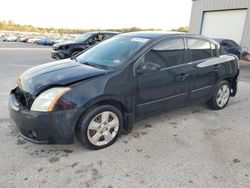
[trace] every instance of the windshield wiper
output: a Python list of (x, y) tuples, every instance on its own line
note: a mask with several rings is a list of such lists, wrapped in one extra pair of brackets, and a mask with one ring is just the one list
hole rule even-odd
[(77, 58), (73, 56), (74, 57), (69, 58), (72, 60), (75, 60), (77, 63)]
[(88, 62), (83, 62), (82, 64), (90, 66), (94, 66), (90, 63)]
[(95, 67), (101, 69), (107, 69), (107, 67), (102, 65), (97, 64), (88, 62), (83, 62), (82, 64), (89, 66)]

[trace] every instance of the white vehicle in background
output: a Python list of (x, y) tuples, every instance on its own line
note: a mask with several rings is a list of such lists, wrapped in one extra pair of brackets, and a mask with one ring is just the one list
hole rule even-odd
[(19, 40), (21, 42), (27, 42), (27, 40), (31, 37), (28, 35), (24, 35), (20, 37)]
[(35, 43), (40, 40), (44, 39), (44, 37), (39, 36), (37, 37), (32, 37), (26, 40), (28, 41), (25, 42), (31, 43)]
[(4, 42), (12, 42), (17, 41), (18, 37), (14, 36), (5, 36), (3, 39)]
[(65, 41), (62, 37), (58, 37), (60, 38), (57, 38), (53, 40), (54, 44), (64, 42)]

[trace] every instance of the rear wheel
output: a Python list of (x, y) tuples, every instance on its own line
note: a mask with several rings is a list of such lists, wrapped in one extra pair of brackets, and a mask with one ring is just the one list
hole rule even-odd
[(109, 146), (115, 142), (119, 135), (120, 130), (121, 130), (123, 119), (122, 115), (119, 109), (113, 106), (109, 105), (103, 105), (101, 106), (94, 106), (83, 115), (79, 123), (80, 128), (77, 133), (78, 137), (82, 144), (82, 145), (87, 147), (91, 149), (101, 149), (106, 147)]
[(227, 104), (230, 98), (230, 92), (231, 88), (229, 82), (224, 80), (218, 85), (214, 92), (212, 97), (208, 102), (209, 107), (213, 109), (218, 110), (223, 109)]

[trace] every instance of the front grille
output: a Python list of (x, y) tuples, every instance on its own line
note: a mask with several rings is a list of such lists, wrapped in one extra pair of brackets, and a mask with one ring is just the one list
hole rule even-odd
[(32, 104), (34, 101), (34, 97), (30, 94), (26, 92), (25, 92), (18, 87), (15, 90), (14, 94), (16, 99), (21, 106), (25, 109), (30, 109)]

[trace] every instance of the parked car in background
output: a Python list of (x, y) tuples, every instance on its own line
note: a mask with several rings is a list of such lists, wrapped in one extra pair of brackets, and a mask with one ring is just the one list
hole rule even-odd
[(40, 40), (44, 39), (44, 37), (40, 36), (35, 36), (33, 37), (32, 37), (26, 40), (28, 41), (25, 42), (31, 43), (35, 43)]
[(30, 141), (38, 143), (49, 143), (64, 144), (73, 142), (75, 132), (81, 143), (85, 146), (92, 149), (101, 149), (114, 143), (122, 129), (128, 130), (133, 127), (133, 122), (150, 114), (169, 109), (184, 106), (193, 102), (207, 102), (210, 108), (220, 110), (226, 106), (230, 98), (236, 95), (239, 70), (238, 58), (234, 55), (226, 54), (221, 50), (219, 44), (214, 41), (204, 37), (186, 34), (161, 32), (136, 32), (132, 33), (121, 34), (94, 46), (74, 58), (57, 61), (32, 68), (23, 73), (17, 80), (18, 86), (12, 90), (9, 99), (10, 116), (16, 129), (22, 136)]
[(62, 37), (58, 37), (54, 39), (53, 40), (54, 44), (56, 44), (60, 43), (65, 42), (65, 39)]
[(37, 41), (36, 43), (40, 45), (50, 45), (51, 46), (55, 44), (54, 39), (55, 41), (55, 39), (51, 37), (46, 37), (48, 38), (44, 38)]
[(23, 35), (25, 36), (21, 36), (19, 39), (20, 42), (27, 42), (28, 39), (32, 37), (33, 36), (27, 35)]
[(12, 35), (11, 36), (7, 36), (3, 37), (3, 41), (6, 42), (13, 42), (17, 41), (18, 38), (16, 36)]
[(121, 34), (118, 32), (112, 32), (106, 31), (104, 32), (87, 32), (80, 36), (75, 38), (73, 41), (68, 41), (60, 43), (55, 44), (52, 49), (51, 52), (51, 57), (55, 59), (63, 59), (71, 57), (86, 49), (91, 46), (96, 44), (100, 42), (110, 38), (118, 34)]
[(236, 55), (240, 60), (242, 52), (242, 47), (234, 41), (229, 39), (221, 39), (215, 38), (217, 39), (213, 39), (218, 42), (225, 51), (225, 52), (230, 53)]

